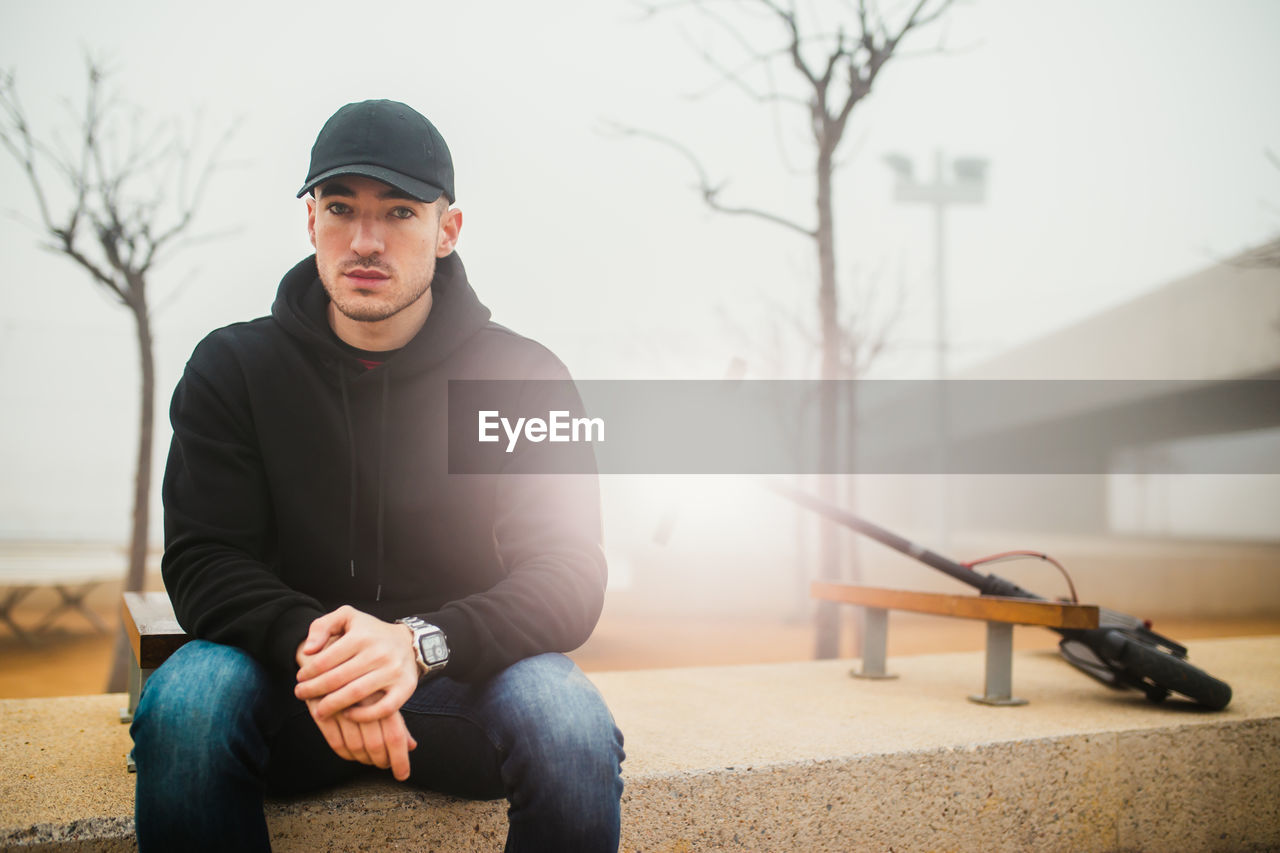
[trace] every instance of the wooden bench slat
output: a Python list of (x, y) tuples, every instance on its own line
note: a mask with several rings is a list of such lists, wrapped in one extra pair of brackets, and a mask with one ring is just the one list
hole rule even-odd
[(170, 600), (165, 592), (125, 592), (122, 598), (122, 618), (135, 658), (141, 669), (156, 669), (165, 659), (190, 639), (176, 620)]
[(815, 581), (811, 586), (811, 597), (830, 601), (893, 610), (899, 610), (987, 621), (1070, 629), (1091, 629), (1099, 626), (1098, 606), (989, 596), (939, 594)]

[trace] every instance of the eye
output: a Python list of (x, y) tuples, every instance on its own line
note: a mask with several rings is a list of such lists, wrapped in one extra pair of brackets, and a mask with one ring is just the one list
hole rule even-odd
[(411, 208), (403, 206), (398, 206), (392, 209), (391, 214), (392, 217), (403, 220), (412, 218), (416, 215), (415, 211)]
[(326, 206), (329, 213), (340, 216), (350, 212), (350, 207), (344, 203), (335, 201)]

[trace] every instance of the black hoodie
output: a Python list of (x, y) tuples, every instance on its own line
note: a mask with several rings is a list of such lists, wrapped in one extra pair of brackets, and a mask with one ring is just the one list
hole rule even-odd
[[(431, 312), (417, 336), (379, 366), (368, 370), (340, 343), (327, 324), (327, 300), (312, 256), (284, 276), (270, 316), (216, 330), (196, 346), (170, 406), (174, 433), (163, 485), (166, 546), (161, 569), (179, 621), (193, 636), (243, 648), (279, 676), (293, 678), (296, 651), (313, 619), (345, 603), (387, 620), (415, 614), (444, 629), (451, 655), (446, 674), (461, 681), (480, 678), (529, 655), (574, 649), (588, 637), (600, 614), (606, 577), (595, 476), (519, 474), (450, 476), (447, 469), (448, 379), (568, 379), (566, 368), (545, 348), (496, 324), (474, 294), (456, 253), (437, 262)], [(520, 453), (515, 453), (510, 471), (520, 471)]]

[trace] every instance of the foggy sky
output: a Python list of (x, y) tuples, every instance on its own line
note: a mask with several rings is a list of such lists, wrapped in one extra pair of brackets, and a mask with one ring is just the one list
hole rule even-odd
[[(59, 99), (83, 94), (83, 49), (108, 58), (118, 90), (149, 114), (201, 119), (208, 129), (243, 122), (227, 153), (234, 162), (210, 189), (196, 232), (230, 234), (191, 246), (155, 275), (158, 302), (180, 287), (158, 318), (159, 458), (169, 440), (164, 406), (189, 351), (213, 327), (267, 313), (281, 273), (309, 251), (298, 189), (318, 126), (342, 103), (372, 97), (403, 99), (431, 117), (451, 144), (465, 223), (459, 250), (477, 290), (499, 321), (548, 344), (583, 378), (718, 377), (732, 356), (746, 357), (750, 376), (775, 370), (769, 337), (796, 318), (812, 325), (814, 262), (807, 242), (766, 224), (713, 216), (700, 203), (687, 165), (657, 145), (613, 136), (604, 129), (613, 120), (670, 135), (699, 151), (730, 202), (768, 207), (807, 223), (813, 217), (803, 116), (760, 108), (727, 85), (695, 100), (717, 77), (690, 46), (728, 47), (703, 20), (674, 16), (645, 21), (625, 2), (504, 3), (469, 4), (229, 3), (199, 7), (159, 2), (2, 4), (0, 65), (14, 71), (26, 106), (40, 127), (65, 120)], [(904, 152), (928, 178), (934, 152), (991, 159), (987, 203), (949, 215), (948, 272), (955, 362), (973, 362), (1193, 271), (1280, 231), (1280, 174), (1262, 150), (1280, 151), (1280, 112), (1274, 109), (1274, 81), (1280, 79), (1280, 6), (1266, 2), (1035, 2), (986, 0), (954, 8), (945, 27), (923, 32), (913, 47), (927, 53), (945, 31), (946, 53), (893, 60), (851, 125), (836, 190), (840, 281), (851, 306), (855, 287), (879, 289), (872, 313), (891, 307), (894, 287), (904, 292), (892, 350), (873, 376), (929, 376), (933, 269), (931, 218), (924, 208), (895, 205), (884, 153)], [(0, 228), (6, 275), (0, 278), (1, 538), (122, 538), (127, 528), (137, 377), (131, 321), (66, 260), (37, 250), (32, 229), (10, 216)], [(8, 157), (0, 159), (5, 210), (33, 218), (33, 197)], [(781, 369), (804, 373), (803, 348), (792, 338)]]

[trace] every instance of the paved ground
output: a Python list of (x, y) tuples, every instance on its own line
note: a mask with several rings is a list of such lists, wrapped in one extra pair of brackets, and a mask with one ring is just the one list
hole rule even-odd
[[(800, 661), (812, 658), (813, 634), (810, 624), (753, 617), (673, 617), (622, 611), (608, 606), (594, 635), (573, 657), (588, 672), (637, 669)], [(103, 691), (107, 681), (113, 638), (96, 633), (79, 613), (65, 613), (32, 645), (23, 644), (0, 625), (0, 698), (89, 695)], [(984, 649), (985, 631), (980, 622), (894, 613), (890, 623), (889, 652), (891, 656)], [(1280, 634), (1280, 616), (1233, 619), (1159, 619), (1155, 629), (1186, 643), (1201, 638)], [(55, 594), (44, 589), (31, 594), (14, 614), (23, 626), (35, 625), (57, 601)], [(119, 589), (103, 585), (89, 597), (90, 607), (112, 626), (118, 624)], [(1053, 648), (1057, 636), (1044, 629), (1021, 627), (1015, 631), (1015, 646), (1021, 649)], [(846, 639), (843, 655), (854, 656), (851, 641)]]

